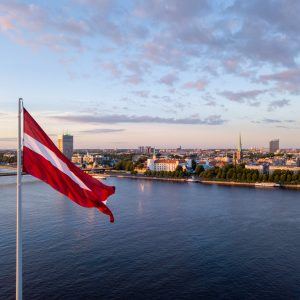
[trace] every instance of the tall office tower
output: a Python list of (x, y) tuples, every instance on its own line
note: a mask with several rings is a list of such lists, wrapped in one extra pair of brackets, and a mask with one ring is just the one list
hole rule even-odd
[(299, 167), (300, 167), (300, 157), (299, 155), (296, 159), (296, 166)]
[(73, 153), (73, 136), (68, 134), (58, 135), (58, 147), (61, 152), (69, 159), (71, 160)]
[(280, 149), (279, 146), (279, 139), (274, 139), (276, 140), (271, 140), (269, 144), (269, 151), (270, 153), (274, 153), (278, 151)]
[(138, 151), (138, 152), (142, 154), (145, 153), (145, 147), (143, 146), (139, 146)]

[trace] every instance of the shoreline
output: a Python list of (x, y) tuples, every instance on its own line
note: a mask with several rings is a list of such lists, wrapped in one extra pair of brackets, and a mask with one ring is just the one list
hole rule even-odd
[(270, 183), (265, 185), (260, 183), (235, 182), (233, 181), (223, 181), (205, 180), (197, 179), (193, 180), (186, 178), (164, 178), (154, 177), (140, 176), (125, 174), (109, 174), (109, 177), (123, 178), (139, 180), (138, 179), (144, 180), (163, 181), (172, 182), (193, 183), (197, 183), (209, 185), (235, 186), (244, 187), (249, 187), (263, 189), (283, 189), (300, 190), (300, 185), (278, 185), (278, 186), (274, 183)]
[[(99, 179), (105, 179), (108, 177), (125, 178), (130, 179), (141, 180), (164, 181), (169, 182), (194, 183), (210, 185), (233, 186), (244, 187), (248, 187), (262, 189), (279, 189), (296, 190), (300, 190), (300, 184), (296, 185), (290, 184), (280, 185), (273, 183), (254, 183), (242, 182), (228, 181), (206, 180), (186, 178), (167, 178), (155, 177), (139, 175), (124, 174), (115, 172), (108, 172), (110, 173), (98, 174), (94, 175), (99, 175)], [(2, 176), (6, 177), (7, 176), (16, 176), (16, 172), (6, 172), (0, 173), (0, 177)], [(27, 175), (24, 172), (23, 175)], [(102, 174), (103, 178), (100, 178)], [(2, 170), (1, 166), (0, 167)]]

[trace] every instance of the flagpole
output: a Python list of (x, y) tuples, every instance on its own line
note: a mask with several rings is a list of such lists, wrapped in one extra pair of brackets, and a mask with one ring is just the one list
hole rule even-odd
[(22, 174), (22, 129), (21, 131), (22, 125), (22, 121), (21, 117), (22, 113), (22, 105), (23, 99), (19, 97), (18, 104), (18, 138), (17, 161), (17, 188), (16, 211), (16, 300), (22, 300), (22, 196), (21, 192)]

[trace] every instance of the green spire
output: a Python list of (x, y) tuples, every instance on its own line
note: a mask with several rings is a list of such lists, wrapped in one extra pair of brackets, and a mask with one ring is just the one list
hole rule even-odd
[(242, 143), (241, 132), (239, 135), (238, 151), (242, 151)]

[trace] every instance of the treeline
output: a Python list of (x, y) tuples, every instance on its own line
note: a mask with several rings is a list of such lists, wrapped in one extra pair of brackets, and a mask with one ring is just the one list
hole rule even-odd
[(145, 162), (147, 158), (145, 157), (141, 157), (135, 162), (133, 162), (132, 159), (127, 159), (121, 160), (115, 164), (114, 168), (117, 170), (123, 170), (127, 171), (134, 172), (135, 168), (143, 168), (144, 166), (144, 162)]
[(209, 180), (224, 180), (242, 182), (269, 182), (283, 184), (300, 184), (300, 172), (296, 173), (290, 172), (292, 171), (278, 170), (275, 171), (271, 174), (261, 174), (256, 170), (252, 170), (246, 169), (244, 165), (240, 165), (236, 166), (232, 165), (228, 165), (222, 168), (216, 167), (205, 171), (200, 174), (201, 178)]
[(118, 162), (117, 162), (114, 167), (117, 170), (134, 171), (134, 163), (130, 160), (122, 160)]

